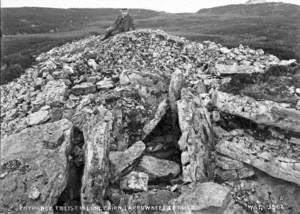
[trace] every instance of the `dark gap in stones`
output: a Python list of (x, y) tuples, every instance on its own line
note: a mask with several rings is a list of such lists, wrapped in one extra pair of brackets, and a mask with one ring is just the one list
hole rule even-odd
[[(145, 154), (161, 159), (165, 159), (168, 160), (173, 161), (181, 165), (181, 151), (179, 148), (178, 141), (180, 138), (182, 133), (179, 127), (179, 123), (177, 115), (173, 114), (169, 108), (166, 113), (158, 124), (150, 134), (145, 138), (144, 142), (147, 147), (145, 151)], [(154, 150), (157, 149), (157, 151)]]
[(227, 131), (231, 131), (235, 129), (241, 129), (245, 131), (248, 134), (252, 135), (255, 139), (263, 141), (266, 139), (274, 138), (278, 138), (272, 134), (272, 131), (275, 131), (284, 137), (284, 138), (297, 137), (299, 136), (299, 134), (289, 131), (283, 130), (277, 127), (260, 124), (258, 124), (251, 120), (243, 117), (223, 112), (220, 112), (221, 120), (215, 123)]
[(54, 213), (57, 214), (77, 214), (81, 213), (80, 207), (81, 205), (81, 194), (82, 178), (84, 170), (84, 153), (83, 149), (84, 141), (84, 137), (82, 131), (78, 128), (74, 128), (73, 133), (71, 137), (71, 147), (70, 152), (66, 155), (68, 155), (67, 176), (67, 186), (58, 199), (57, 203), (53, 207)]

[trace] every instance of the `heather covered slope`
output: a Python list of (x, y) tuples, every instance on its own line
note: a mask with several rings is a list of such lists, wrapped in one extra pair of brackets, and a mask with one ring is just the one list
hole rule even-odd
[[(88, 213), (150, 213), (165, 211), (172, 213), (189, 213), (193, 212), (230, 214), (235, 213), (267, 213), (270, 206), (279, 214), (297, 213), (300, 208), (300, 159), (299, 135), (300, 131), (300, 83), (291, 79), (299, 80), (299, 66), (296, 61), (279, 60), (276, 56), (267, 54), (262, 49), (254, 50), (241, 45), (231, 49), (209, 41), (198, 43), (157, 30), (145, 29), (117, 35), (103, 42), (100, 36), (93, 36), (55, 48), (38, 56), (36, 65), (30, 68), (19, 78), (1, 87), (1, 157), (0, 185), (4, 187), (0, 194), (0, 211), (23, 211), (31, 207), (37, 207), (30, 213), (40, 213), (40, 207), (48, 207), (58, 212), (66, 207), (75, 214), (83, 209)], [(278, 98), (275, 92), (282, 81), (286, 81), (282, 91), (287, 95), (285, 100)], [(251, 75), (257, 77), (255, 81), (239, 85), (238, 79), (251, 79)], [(258, 86), (264, 87), (259, 96), (249, 93)], [(284, 71), (286, 75), (277, 74), (277, 70)]]

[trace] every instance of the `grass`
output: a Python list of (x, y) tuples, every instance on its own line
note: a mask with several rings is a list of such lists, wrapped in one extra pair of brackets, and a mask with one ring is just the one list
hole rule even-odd
[[(198, 41), (211, 40), (229, 47), (233, 47), (243, 44), (255, 49), (262, 48), (267, 52), (275, 55), (282, 59), (289, 59), (294, 58), (300, 61), (300, 7), (296, 5), (277, 3), (267, 3), (269, 4), (251, 5), (230, 5), (222, 7), (201, 10), (197, 13), (187, 13), (173, 14), (148, 10), (131, 10), (137, 28), (158, 28), (175, 35), (182, 36), (194, 41)], [(105, 30), (113, 21), (118, 13), (117, 9), (72, 9), (14, 8), (1, 9), (2, 31), (5, 36), (1, 40), (1, 84), (9, 82), (20, 75), (27, 68), (34, 63), (34, 59), (37, 55), (54, 47), (86, 36), (94, 32), (102, 34)]]

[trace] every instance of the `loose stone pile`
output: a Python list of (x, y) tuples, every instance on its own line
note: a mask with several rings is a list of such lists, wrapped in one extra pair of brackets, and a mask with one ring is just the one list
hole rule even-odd
[[(300, 72), (295, 61), (280, 61), (277, 57), (241, 45), (237, 48), (229, 49), (213, 42), (198, 43), (170, 35), (160, 30), (138, 30), (118, 35), (102, 43), (100, 37), (94, 36), (55, 48), (37, 58), (38, 63), (16, 80), (1, 87), (1, 163), (0, 184), (4, 187), (0, 199), (1, 211), (25, 211), (42, 214), (41, 205), (50, 209), (44, 212), (102, 213), (157, 213), (161, 212), (178, 213), (298, 213), (300, 201), (300, 113), (299, 108)], [(278, 81), (283, 79), (288, 83), (282, 90), (288, 95), (287, 102), (278, 103), (278, 97), (269, 92), (270, 101), (244, 95), (239, 92), (268, 84), (270, 91), (279, 89)], [(252, 78), (260, 82), (252, 81), (236, 86), (236, 79)], [(269, 72), (275, 66), (287, 71), (286, 75)], [(37, 209), (28, 211), (29, 206)]]

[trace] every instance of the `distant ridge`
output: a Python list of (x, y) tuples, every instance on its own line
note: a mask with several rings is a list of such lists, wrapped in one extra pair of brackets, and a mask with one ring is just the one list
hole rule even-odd
[(245, 3), (248, 4), (257, 4), (266, 3), (269, 1), (265, 0), (249, 0)]

